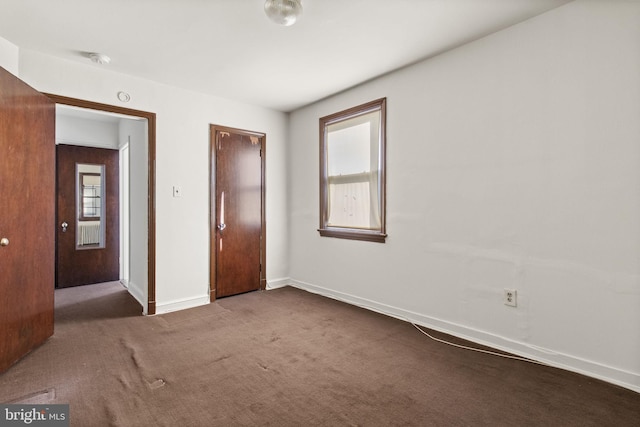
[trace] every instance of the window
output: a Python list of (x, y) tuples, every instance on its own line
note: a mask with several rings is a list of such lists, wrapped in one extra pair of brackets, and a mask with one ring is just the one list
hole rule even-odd
[(386, 98), (382, 98), (320, 119), (320, 225), (319, 232), (321, 236), (381, 242), (385, 242), (385, 148)]
[(79, 173), (81, 189), (81, 204), (79, 209), (80, 215), (80, 220), (99, 220), (101, 216), (101, 173)]

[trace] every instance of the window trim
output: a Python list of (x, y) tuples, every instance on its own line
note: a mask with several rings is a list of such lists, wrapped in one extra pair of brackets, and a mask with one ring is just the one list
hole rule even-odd
[[(384, 243), (387, 237), (386, 230), (386, 98), (381, 98), (323, 117), (319, 118), (319, 127), (320, 169), (319, 173), (320, 197), (320, 213), (319, 217), (320, 225), (318, 231), (321, 236)], [(371, 112), (376, 110), (380, 110), (379, 164), (378, 188), (380, 227), (375, 229), (368, 229), (328, 226), (328, 212), (329, 182), (326, 136), (325, 131), (328, 125), (334, 124), (343, 121)]]

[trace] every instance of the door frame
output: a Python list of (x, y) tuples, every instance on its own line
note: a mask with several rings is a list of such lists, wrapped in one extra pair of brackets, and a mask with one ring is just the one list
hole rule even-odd
[(155, 113), (121, 107), (53, 94), (43, 93), (55, 103), (71, 106), (138, 117), (147, 119), (148, 135), (148, 252), (148, 258), (147, 273), (148, 277), (147, 308), (147, 315), (152, 315), (156, 314), (156, 280), (155, 276), (156, 252), (156, 223), (155, 200), (156, 189), (155, 176), (156, 152), (156, 115)]
[(210, 127), (210, 143), (209, 147), (210, 169), (209, 191), (210, 199), (210, 281), (209, 290), (210, 302), (216, 301), (216, 279), (217, 257), (216, 234), (217, 227), (216, 206), (216, 191), (217, 187), (216, 176), (216, 165), (217, 151), (216, 136), (218, 132), (226, 132), (256, 137), (260, 138), (261, 144), (261, 230), (260, 255), (260, 279), (259, 290), (266, 290), (266, 134), (264, 133), (211, 124)]

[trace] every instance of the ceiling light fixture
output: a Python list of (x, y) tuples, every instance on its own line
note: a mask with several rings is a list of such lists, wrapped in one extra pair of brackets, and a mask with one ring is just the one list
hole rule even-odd
[(301, 4), (301, 0), (266, 0), (264, 6), (265, 13), (272, 21), (280, 25), (287, 26), (293, 25), (302, 14), (303, 9)]
[(91, 53), (88, 55), (92, 62), (103, 65), (105, 64), (109, 64), (111, 60), (110, 57), (104, 54), (98, 53)]

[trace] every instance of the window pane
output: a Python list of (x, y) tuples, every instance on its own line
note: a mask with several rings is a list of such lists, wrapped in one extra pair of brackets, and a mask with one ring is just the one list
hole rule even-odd
[(328, 127), (327, 141), (328, 169), (329, 176), (344, 175), (370, 171), (370, 161), (370, 123), (364, 123), (359, 125), (334, 131), (331, 131), (331, 126)]
[(329, 185), (329, 201), (330, 209), (329, 213), (328, 226), (363, 228), (371, 229), (370, 186), (369, 182), (353, 182), (351, 183), (338, 183)]

